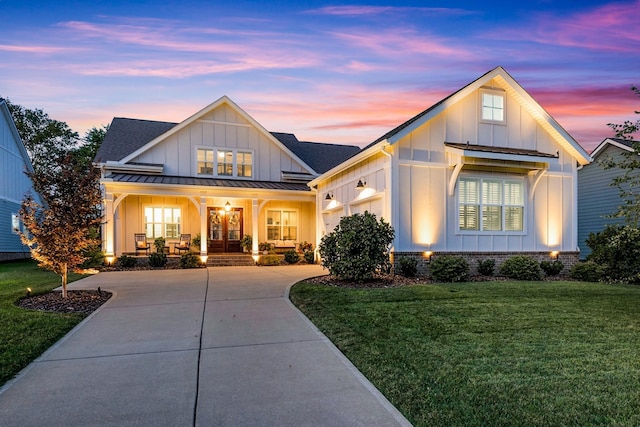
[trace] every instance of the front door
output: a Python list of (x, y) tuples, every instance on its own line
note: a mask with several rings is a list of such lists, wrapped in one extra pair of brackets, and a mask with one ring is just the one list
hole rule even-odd
[(208, 253), (238, 252), (242, 252), (242, 248), (240, 243), (243, 233), (243, 227), (242, 208), (232, 208), (227, 212), (224, 208), (214, 207), (208, 209)]

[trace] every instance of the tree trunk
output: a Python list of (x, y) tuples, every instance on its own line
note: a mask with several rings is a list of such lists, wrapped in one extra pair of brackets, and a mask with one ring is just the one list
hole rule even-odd
[(63, 298), (67, 298), (67, 265), (66, 262), (63, 266), (62, 279), (62, 296)]

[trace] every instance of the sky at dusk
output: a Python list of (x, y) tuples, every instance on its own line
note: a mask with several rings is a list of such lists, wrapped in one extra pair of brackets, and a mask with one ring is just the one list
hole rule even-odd
[(640, 0), (612, 2), (588, 0), (574, 1), (371, 1), (366, 2), (274, 1), (56, 1), (0, 0), (0, 95), (27, 108), (39, 108), (82, 134), (89, 128), (109, 124), (114, 116), (180, 122), (226, 94), (269, 131), (295, 133), (300, 140), (365, 145), (500, 64), (589, 152), (612, 132), (606, 125), (635, 119), (634, 110), (640, 110), (640, 100), (629, 88), (640, 83)]

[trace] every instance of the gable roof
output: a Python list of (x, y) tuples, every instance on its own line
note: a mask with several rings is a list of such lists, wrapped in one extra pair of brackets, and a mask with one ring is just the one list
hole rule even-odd
[(360, 148), (356, 146), (335, 144), (322, 143), (303, 141), (299, 141), (295, 135), (290, 133), (271, 132), (276, 138), (301, 158), (318, 173), (321, 174), (329, 170), (360, 152)]
[(565, 149), (582, 165), (587, 164), (591, 161), (589, 154), (546, 111), (543, 107), (538, 104), (502, 67), (498, 66), (435, 104), (377, 139), (363, 149), (365, 151), (370, 148), (385, 141), (391, 144), (396, 142), (422, 125), (461, 99), (495, 78), (508, 94), (516, 99), (525, 110), (529, 112), (542, 127)]
[(3, 98), (0, 98), (0, 113), (4, 118), (8, 126), (9, 130), (13, 136), (15, 142), (20, 153), (27, 171), (33, 172), (33, 167), (28, 153), (25, 147), (21, 137), (16, 126), (10, 111), (6, 102)]
[(605, 138), (591, 153), (591, 157), (595, 159), (605, 148), (609, 145), (615, 146), (626, 151), (633, 152), (633, 143), (640, 143), (640, 141), (629, 140), (620, 138)]

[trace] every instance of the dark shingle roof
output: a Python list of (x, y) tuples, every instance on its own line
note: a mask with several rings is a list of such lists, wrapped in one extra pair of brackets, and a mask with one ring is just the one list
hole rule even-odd
[(275, 132), (270, 133), (275, 137), (302, 160), (318, 173), (321, 174), (329, 170), (360, 152), (360, 148), (356, 146), (299, 141), (294, 134)]
[(116, 182), (156, 184), (185, 185), (233, 188), (249, 188), (278, 190), (301, 191), (310, 191), (310, 188), (305, 183), (239, 180), (212, 178), (186, 177), (180, 176), (151, 175), (115, 173), (108, 177)]
[(115, 117), (112, 121), (94, 160), (95, 162), (100, 163), (108, 161), (118, 161), (140, 148), (150, 141), (166, 132), (178, 124), (175, 123), (124, 118)]

